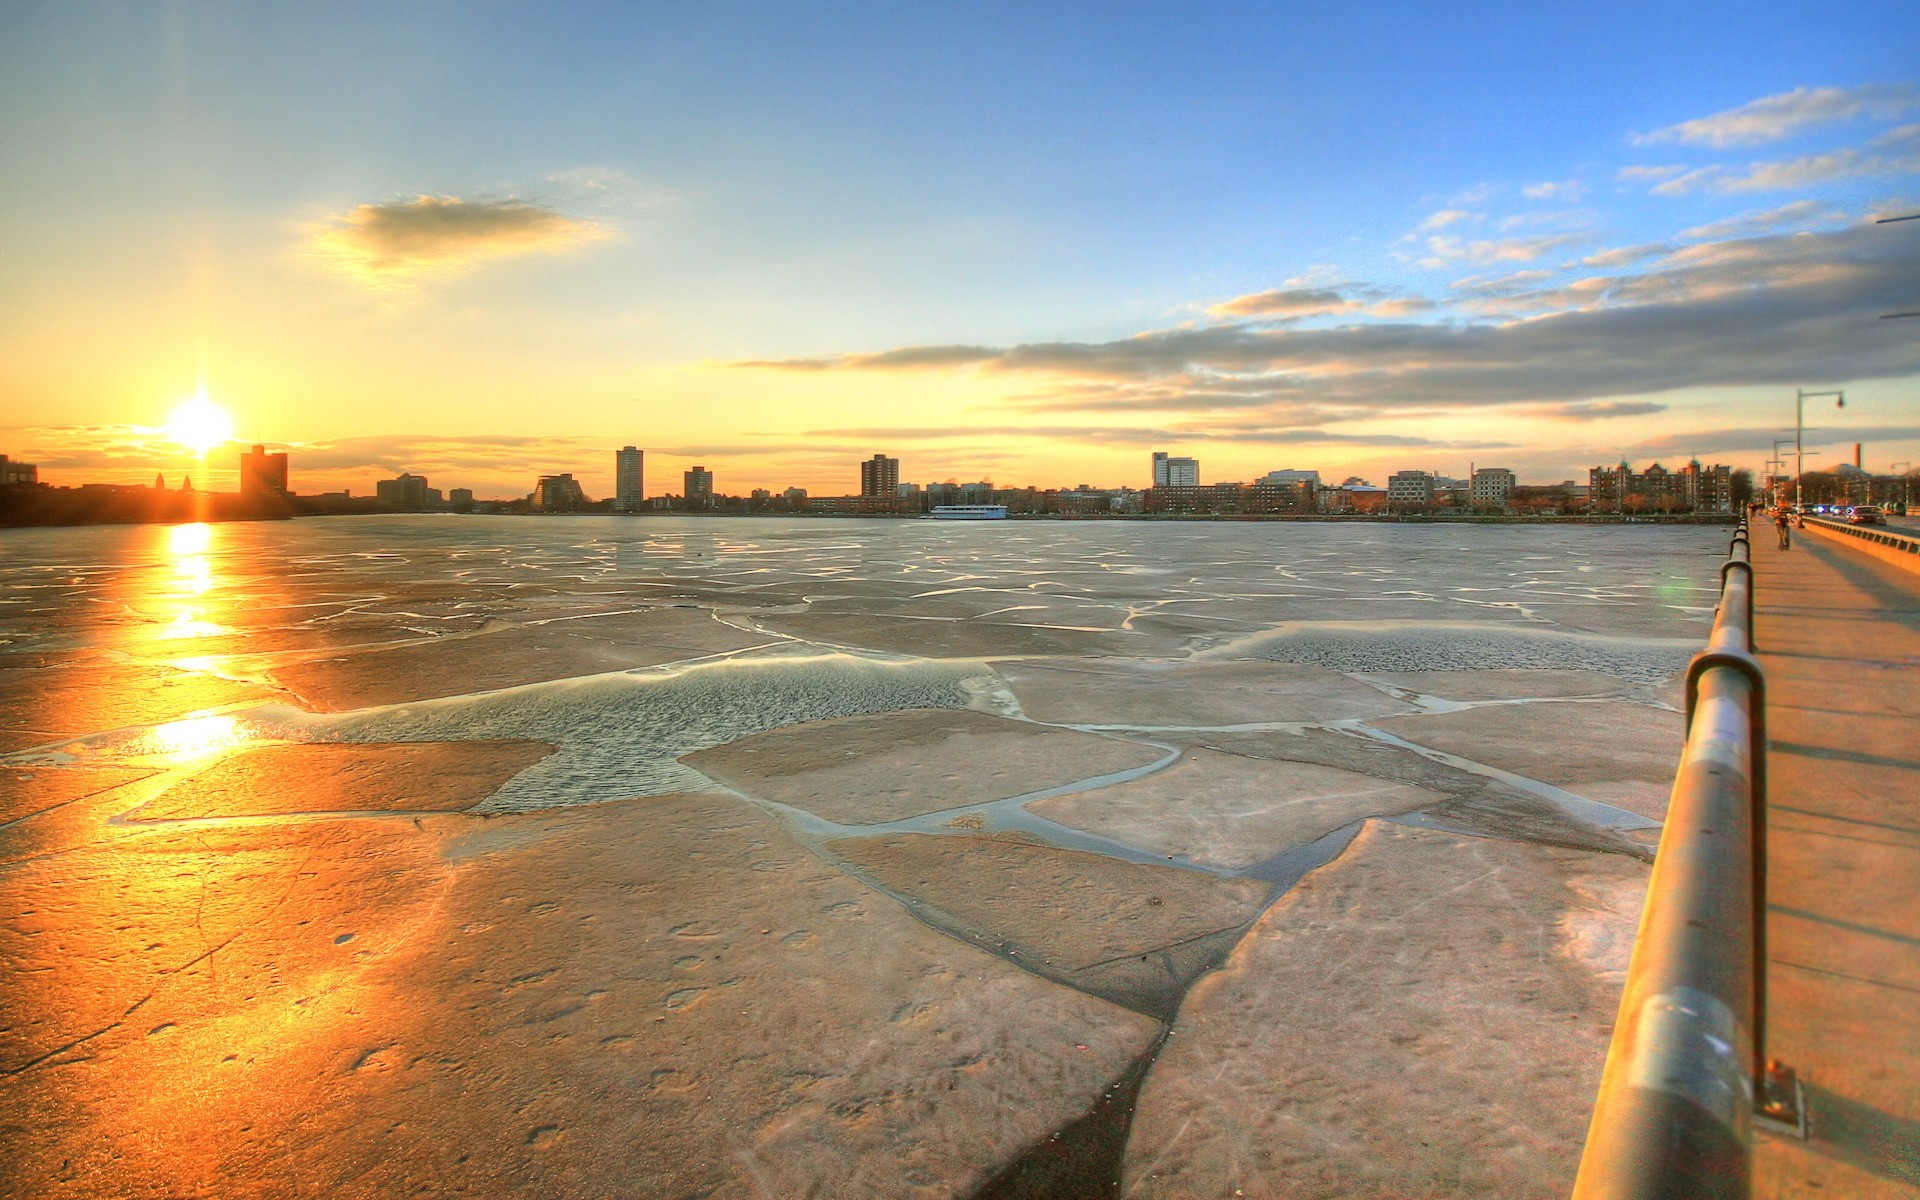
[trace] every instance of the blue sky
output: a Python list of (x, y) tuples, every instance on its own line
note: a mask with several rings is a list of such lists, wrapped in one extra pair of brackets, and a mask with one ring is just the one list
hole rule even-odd
[[(14, 266), (0, 284), (0, 399), (17, 417), (0, 439), (76, 475), (148, 477), (161, 450), (142, 434), (202, 375), (245, 432), (292, 445), (319, 487), (410, 468), (506, 493), (539, 468), (610, 474), (606, 445), (634, 439), (656, 451), (653, 491), (681, 459), (714, 459), (724, 487), (833, 485), (870, 446), (903, 455), (907, 477), (1138, 483), (1149, 442), (1200, 454), (1212, 479), (1302, 464), (1337, 474), (1511, 459), (1525, 475), (1557, 477), (1626, 452), (1744, 455), (1799, 385), (1850, 385), (1849, 420), (1894, 458), (1915, 449), (1915, 330), (1824, 327), (1792, 316), (1793, 305), (1878, 305), (1920, 236), (1914, 226), (1860, 226), (1876, 212), (1920, 209), (1917, 9), (1906, 5), (1098, 6), (699, 7), (10, 4), (0, 17), (0, 242)], [(1536, 360), (1434, 379), (1376, 331), (1412, 325), (1516, 344)], [(1635, 357), (1626, 309), (1669, 331), (1696, 319), (1701, 368), (1673, 340), (1608, 392), (1602, 365), (1570, 379), (1565, 362)], [(1767, 370), (1738, 344), (1764, 310), (1783, 322)], [(1452, 380), (1485, 381), (1497, 403), (1464, 402)], [(1816, 290), (1838, 262), (1854, 274), (1838, 294)], [(1168, 354), (1132, 355), (1141, 334)], [(1457, 336), (1417, 353), (1456, 354)]]

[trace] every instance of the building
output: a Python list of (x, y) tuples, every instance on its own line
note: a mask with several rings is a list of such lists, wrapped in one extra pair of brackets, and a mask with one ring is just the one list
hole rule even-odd
[(1319, 489), (1322, 485), (1318, 470), (1281, 469), (1269, 472), (1255, 481), (1256, 485), (1267, 485), (1272, 486), (1308, 484), (1314, 489)]
[(1511, 470), (1503, 468), (1480, 468), (1473, 471), (1470, 487), (1470, 496), (1473, 504), (1504, 507), (1508, 504), (1517, 485), (1517, 477)]
[(17, 485), (32, 485), (38, 482), (36, 465), (8, 459), (6, 455), (0, 455), (0, 486)]
[(644, 452), (630, 444), (616, 452), (614, 511), (619, 512), (638, 512), (644, 507), (645, 492), (644, 483)]
[(286, 497), (288, 493), (288, 456), (285, 452), (267, 453), (263, 445), (256, 444), (239, 455), (239, 490), (242, 497)]
[(872, 458), (860, 463), (860, 495), (863, 499), (893, 501), (899, 499), (899, 460), (877, 453)]
[(1730, 513), (1733, 509), (1732, 470), (1724, 465), (1706, 467), (1695, 459), (1677, 471), (1670, 471), (1658, 463), (1651, 464), (1644, 472), (1635, 472), (1624, 459), (1617, 467), (1594, 467), (1589, 472), (1589, 500), (1592, 510), (1600, 512), (1697, 512)]
[(683, 495), (688, 507), (708, 507), (712, 505), (714, 493), (713, 473), (702, 466), (696, 465), (683, 474)]
[(585, 508), (589, 502), (581, 486), (569, 472), (540, 477), (530, 498), (531, 506), (536, 512), (573, 512)]
[(1152, 458), (1153, 472), (1153, 487), (1158, 488), (1199, 487), (1199, 466), (1197, 458), (1170, 456), (1165, 452), (1153, 452)]
[(429, 507), (429, 494), (428, 481), (426, 477), (404, 472), (394, 479), (377, 481), (376, 486), (376, 499), (381, 506), (411, 511), (423, 511)]
[(449, 506), (459, 512), (469, 512), (473, 509), (475, 502), (473, 490), (466, 488), (453, 488), (446, 494)]
[(1424, 508), (1432, 504), (1435, 494), (1435, 477), (1427, 472), (1416, 470), (1403, 470), (1389, 477), (1387, 488), (1387, 498), (1390, 506), (1418, 506)]

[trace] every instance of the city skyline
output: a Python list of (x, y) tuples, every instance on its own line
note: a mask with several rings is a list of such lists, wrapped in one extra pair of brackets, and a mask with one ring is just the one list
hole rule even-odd
[[(1253, 478), (1283, 460), (1376, 479), (1410, 463), (1454, 472), (1498, 456), (1529, 478), (1566, 478), (1615, 458), (1759, 462), (1800, 387), (1846, 387), (1853, 404), (1819, 436), (1904, 461), (1920, 450), (1911, 323), (1877, 319), (1914, 306), (1920, 227), (1873, 221), (1920, 205), (1920, 92), (1898, 48), (1920, 25), (1907, 5), (1872, 3), (1843, 11), (1777, 4), (1759, 24), (1701, 8), (1662, 14), (1657, 42), (1632, 7), (1576, 14), (1500, 6), (1458, 14), (1224, 13), (1177, 25), (1143, 10), (1087, 24), (1058, 13), (678, 16), (597, 10), (563, 26), (510, 6), (476, 19), (428, 9), (386, 19), (377, 45), (350, 11), (170, 9), (101, 20), (85, 5), (13, 9), (0, 38), (0, 103), (39, 134), (0, 144), (0, 222), (15, 285), (0, 295), (0, 441), (55, 483), (204, 471), (161, 432), (172, 408), (201, 389), (231, 414), (235, 441), (290, 451), (314, 491), (413, 471), (503, 493), (545, 473), (576, 471), (590, 491), (614, 490), (601, 448), (645, 439), (658, 480), (704, 464), (738, 487), (841, 489), (837, 463), (885, 444), (924, 477), (1122, 481), (1154, 444), (1206, 459), (1218, 478)], [(1453, 49), (1497, 54), (1553, 45), (1554, 71), (1459, 72)], [(213, 461), (206, 486), (233, 487), (230, 465)], [(433, 62), (431, 88), (404, 67)]]

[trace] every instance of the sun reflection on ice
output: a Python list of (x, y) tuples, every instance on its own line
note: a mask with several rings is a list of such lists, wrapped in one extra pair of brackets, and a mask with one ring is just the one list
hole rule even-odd
[(246, 728), (231, 716), (203, 716), (172, 722), (154, 727), (144, 740), (143, 751), (182, 762), (189, 761), (240, 745), (253, 739)]

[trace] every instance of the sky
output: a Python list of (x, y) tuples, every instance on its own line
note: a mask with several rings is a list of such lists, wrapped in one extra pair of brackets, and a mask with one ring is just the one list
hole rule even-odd
[(488, 498), (526, 494), (539, 474), (572, 470), (593, 496), (610, 492), (616, 447), (646, 448), (649, 494), (677, 492), (686, 466), (711, 467), (719, 490), (857, 491), (859, 458), (895, 454), (904, 480), (1145, 486), (1153, 449), (1197, 456), (1205, 483), (1309, 467), (1332, 479), (1507, 465), (1529, 483), (1573, 479), (1600, 462), (1702, 459), (1758, 469), (1792, 421), (1796, 389), (1846, 391), (1808, 404), (1810, 467), (1864, 450), (1869, 470), (1913, 460), (1920, 449), (1920, 319), (1880, 319), (1920, 308), (1920, 222), (1876, 223), (1920, 207), (1920, 6), (1890, 3), (1052, 5), (126, 4), (8, 1), (0, 25), (0, 453), (38, 463), (50, 482), (149, 482), (157, 471), (231, 487), (231, 451), (198, 460), (164, 433), (170, 411), (200, 389), (232, 414), (237, 436), (289, 449), (294, 490), (362, 492), (405, 469)]

